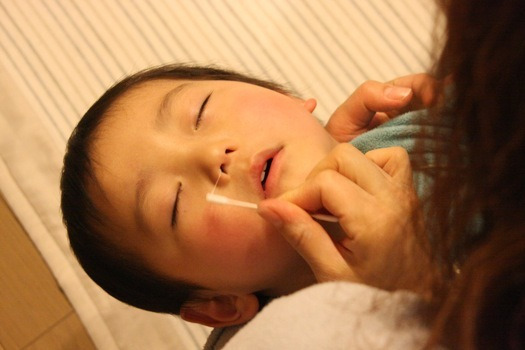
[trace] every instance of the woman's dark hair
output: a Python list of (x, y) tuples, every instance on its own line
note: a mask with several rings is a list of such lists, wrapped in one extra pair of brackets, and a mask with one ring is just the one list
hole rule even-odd
[[(446, 17), (446, 41), (437, 66), (437, 76), (449, 76), (453, 79), (452, 102), (437, 118), (450, 114), (453, 131), (447, 147), (442, 149), (442, 163), (447, 165), (447, 171), (439, 173), (436, 179), (427, 223), (436, 245), (436, 258), (441, 268), (444, 288), (436, 294), (439, 305), (431, 343), (443, 342), (451, 348), (472, 349), (525, 349), (525, 77), (525, 3), (521, 0), (496, 1), (490, 0), (442, 0), (438, 2)], [(452, 272), (459, 265), (461, 273)]]
[(63, 165), (61, 180), (61, 210), (72, 250), (85, 271), (97, 284), (114, 297), (130, 305), (152, 311), (179, 314), (182, 304), (193, 300), (196, 291), (204, 289), (198, 286), (179, 281), (171, 280), (157, 274), (116, 244), (111, 243), (103, 231), (119, 229), (105, 220), (104, 214), (97, 209), (88, 190), (88, 185), (97, 185), (93, 170), (93, 163), (90, 153), (99, 126), (115, 102), (126, 92), (144, 82), (161, 79), (186, 80), (223, 80), (245, 82), (287, 94), (287, 90), (277, 84), (215, 67), (203, 67), (187, 65), (165, 65), (141, 71), (125, 78), (106, 91), (91, 107), (81, 119), (69, 139)]

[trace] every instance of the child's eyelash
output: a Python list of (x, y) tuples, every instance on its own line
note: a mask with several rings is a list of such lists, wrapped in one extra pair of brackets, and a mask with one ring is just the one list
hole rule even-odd
[(180, 194), (182, 191), (182, 184), (179, 184), (179, 186), (176, 194), (172, 212), (171, 221), (171, 227), (173, 227), (177, 224), (178, 210)]
[(195, 129), (196, 131), (199, 127), (201, 123), (203, 114), (206, 106), (212, 94), (211, 92), (205, 99), (202, 104), (198, 113), (195, 124)]

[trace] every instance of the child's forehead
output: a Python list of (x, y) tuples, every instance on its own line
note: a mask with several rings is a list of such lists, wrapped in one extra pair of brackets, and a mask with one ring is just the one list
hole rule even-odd
[(198, 91), (200, 89), (205, 89), (222, 90), (223, 92), (236, 93), (246, 91), (247, 85), (253, 88), (266, 89), (268, 88), (247, 82), (232, 80), (214, 80), (210, 79), (204, 80), (182, 79), (171, 79), (163, 78), (150, 80), (138, 83), (127, 90), (113, 103), (112, 110), (119, 110), (129, 108), (134, 108), (151, 102), (157, 104), (162, 104), (164, 100), (177, 100), (186, 93)]
[(264, 86), (250, 82), (234, 80), (216, 79), (184, 79), (162, 78), (158, 78), (140, 82), (129, 88), (125, 95), (129, 93), (153, 90), (172, 89), (183, 85), (193, 87), (200, 87), (210, 85), (239, 86), (247, 86), (247, 85), (265, 88)]
[(153, 79), (137, 83), (130, 87), (117, 98), (105, 112), (103, 121), (98, 128), (98, 136), (107, 136), (109, 131), (112, 135), (115, 130), (119, 131), (111, 138), (118, 137), (122, 132), (122, 122), (130, 127), (130, 122), (137, 121), (143, 122), (150, 116), (157, 116), (161, 110), (168, 108), (170, 103), (179, 100), (185, 96), (188, 92), (217, 83), (224, 84), (237, 83), (232, 81), (216, 80), (170, 79), (164, 78), (160, 79)]
[(180, 79), (155, 79), (138, 83), (127, 90), (116, 100), (114, 105), (117, 106), (122, 102), (128, 103), (137, 99), (138, 98), (163, 98), (172, 91), (183, 90), (197, 89), (211, 85), (222, 84), (228, 85), (233, 84), (245, 84), (241, 82), (222, 80), (202, 80)]
[(140, 109), (147, 108), (149, 104), (158, 105), (166, 96), (168, 94), (176, 89), (183, 90), (179, 87), (186, 87), (190, 85), (195, 86), (195, 84), (203, 83), (206, 81), (202, 81), (167, 79), (156, 79), (138, 83), (130, 87), (117, 98), (108, 110), (107, 116), (118, 114), (123, 111), (128, 110), (135, 110), (140, 107)]
[(201, 79), (181, 79), (161, 78), (141, 82), (135, 85), (131, 90), (136, 89), (166, 88), (172, 88), (181, 85), (201, 86), (211, 84), (246, 84), (248, 83), (238, 81), (228, 80)]
[(152, 92), (156, 92), (161, 93), (179, 86), (191, 84), (191, 85), (195, 85), (200, 83), (204, 83), (207, 81), (199, 81), (183, 79), (153, 79), (155, 80), (150, 80), (139, 83), (129, 89), (123, 96), (136, 94), (137, 93)]

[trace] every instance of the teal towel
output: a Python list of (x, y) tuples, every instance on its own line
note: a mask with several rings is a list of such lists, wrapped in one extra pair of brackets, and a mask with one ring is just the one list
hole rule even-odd
[[(364, 153), (376, 149), (397, 146), (404, 147), (412, 158), (413, 156), (416, 140), (420, 140), (418, 151), (422, 152), (421, 157), (425, 163), (425, 167), (432, 168), (435, 164), (435, 149), (436, 141), (429, 136), (437, 136), (436, 131), (443, 136), (450, 133), (450, 128), (444, 120), (438, 125), (432, 122), (427, 110), (422, 110), (407, 113), (397, 117), (353, 139), (350, 143)], [(414, 171), (414, 178), (415, 187), (420, 198), (427, 192), (425, 190), (430, 183), (430, 179), (428, 175)], [(422, 128), (425, 128), (425, 139), (421, 139), (422, 135)]]
[(409, 112), (395, 118), (355, 138), (351, 142), (354, 146), (364, 153), (374, 149), (396, 146), (400, 146), (404, 148), (410, 153), (414, 150), (415, 139), (420, 136), (421, 128), (425, 126), (431, 127), (427, 109), (421, 111)]

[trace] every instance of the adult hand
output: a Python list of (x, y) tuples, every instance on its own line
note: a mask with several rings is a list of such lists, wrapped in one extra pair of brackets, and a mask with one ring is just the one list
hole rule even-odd
[(326, 125), (327, 130), (338, 142), (347, 142), (359, 135), (396, 116), (409, 111), (430, 107), (437, 101), (438, 88), (441, 83), (428, 74), (415, 74), (398, 78), (386, 83), (382, 83), (375, 81), (368, 81), (359, 86), (351, 96), (337, 108), (330, 118)]
[[(263, 200), (259, 205), (259, 214), (277, 227), (279, 231), (309, 264), (318, 281), (347, 280), (364, 283), (388, 290), (407, 289), (423, 294), (427, 287), (424, 280), (429, 268), (428, 258), (417, 237), (422, 231), (421, 213), (413, 186), (411, 168), (406, 150), (398, 147), (374, 150), (365, 155), (349, 144), (340, 144), (314, 168), (303, 185), (284, 194), (280, 198)], [(339, 241), (334, 241), (318, 223), (309, 214), (325, 209), (337, 217), (346, 237)]]

